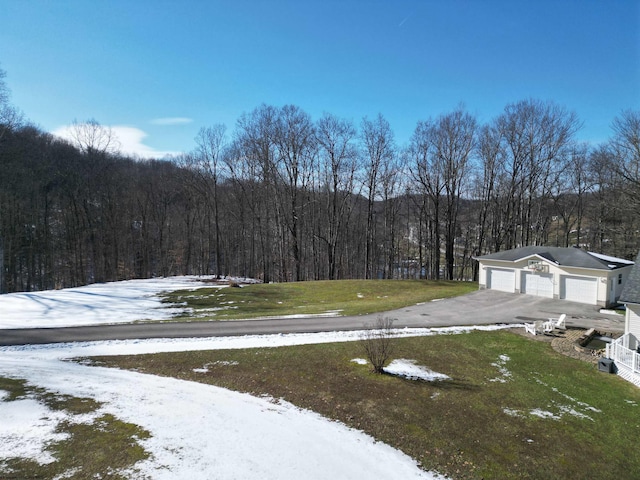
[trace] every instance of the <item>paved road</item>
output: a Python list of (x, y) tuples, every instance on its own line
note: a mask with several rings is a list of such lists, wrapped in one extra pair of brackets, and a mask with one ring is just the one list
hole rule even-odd
[[(533, 296), (484, 290), (459, 297), (420, 304), (381, 314), (396, 319), (394, 327), (436, 327), (466, 325), (511, 324), (543, 320), (567, 313), (567, 326), (589, 328), (594, 327), (601, 330), (616, 332), (624, 332), (624, 318), (619, 315), (601, 314), (598, 307), (571, 302), (548, 299)], [(369, 324), (373, 324), (380, 314), (327, 318), (323, 317), (296, 319), (272, 319), (210, 322), (175, 322), (105, 325), (85, 327), (20, 329), (0, 330), (0, 346), (86, 341), (162, 338), (175, 338), (287, 333), (305, 333), (344, 330), (358, 330)]]

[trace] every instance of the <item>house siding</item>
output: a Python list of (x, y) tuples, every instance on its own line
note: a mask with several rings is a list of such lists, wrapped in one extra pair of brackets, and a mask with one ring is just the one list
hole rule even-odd
[(636, 337), (636, 338), (640, 338), (640, 305), (634, 304), (627, 304), (626, 317), (625, 333), (630, 333)]

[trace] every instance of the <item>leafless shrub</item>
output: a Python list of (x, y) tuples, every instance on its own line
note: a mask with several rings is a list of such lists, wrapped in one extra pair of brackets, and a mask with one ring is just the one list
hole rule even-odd
[(372, 325), (364, 325), (367, 327), (361, 339), (361, 345), (365, 355), (372, 365), (375, 373), (383, 374), (383, 370), (391, 356), (393, 348), (393, 337), (392, 326), (395, 319), (387, 317), (378, 316), (376, 322)]

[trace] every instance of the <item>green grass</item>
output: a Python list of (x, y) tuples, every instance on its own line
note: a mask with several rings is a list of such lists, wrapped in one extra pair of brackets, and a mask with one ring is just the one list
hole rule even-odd
[[(343, 422), (402, 450), (420, 462), (423, 467), (457, 478), (614, 479), (640, 477), (640, 460), (635, 443), (640, 434), (640, 390), (615, 376), (598, 372), (593, 365), (563, 356), (553, 351), (547, 343), (534, 341), (507, 331), (444, 336), (396, 339), (394, 358), (407, 358), (452, 377), (447, 381), (429, 383), (373, 374), (368, 366), (357, 365), (350, 360), (363, 355), (360, 344), (353, 343), (239, 350), (171, 353), (140, 356), (95, 358), (99, 364), (119, 367), (217, 385), (235, 390), (280, 398)], [(534, 415), (537, 410), (558, 418), (544, 418)], [(193, 369), (207, 367), (209, 373), (195, 373)]]
[(386, 311), (436, 299), (462, 295), (477, 290), (477, 284), (469, 282), (405, 280), (342, 280), (249, 285), (241, 288), (206, 288), (193, 291), (183, 290), (165, 294), (163, 298), (164, 303), (178, 304), (191, 308), (191, 312), (172, 320), (227, 320), (282, 316), (297, 314), (322, 314), (328, 312), (336, 312), (340, 315), (356, 315)]
[(18, 379), (0, 378), (0, 390), (7, 392), (3, 401), (17, 401), (29, 398), (34, 399), (43, 404), (53, 411), (64, 411), (70, 418), (59, 423), (55, 432), (67, 435), (65, 439), (51, 442), (45, 449), (56, 459), (52, 463), (41, 465), (33, 460), (17, 457), (0, 459), (0, 479), (60, 478), (81, 479), (107, 478), (124, 480), (128, 477), (120, 472), (132, 467), (135, 463), (148, 457), (148, 454), (138, 442), (142, 439), (149, 437), (149, 433), (135, 425), (121, 421), (109, 414), (96, 415), (92, 420), (81, 422), (73, 422), (73, 416), (94, 413), (100, 408), (100, 404), (91, 399), (58, 394), (39, 388), (28, 386), (25, 381)]

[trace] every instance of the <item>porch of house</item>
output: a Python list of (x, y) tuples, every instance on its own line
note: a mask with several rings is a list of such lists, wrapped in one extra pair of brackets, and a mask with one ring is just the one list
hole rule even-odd
[(628, 333), (606, 345), (606, 357), (613, 360), (617, 370), (617, 374), (640, 388), (640, 353), (637, 351), (640, 346), (640, 340), (630, 333)]

